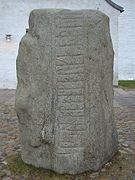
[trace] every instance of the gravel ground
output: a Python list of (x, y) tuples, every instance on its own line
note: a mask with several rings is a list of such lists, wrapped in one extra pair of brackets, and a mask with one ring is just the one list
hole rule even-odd
[[(117, 175), (111, 176), (109, 176), (109, 170), (107, 174), (102, 174), (103, 173), (107, 171), (105, 167), (101, 170), (101, 174), (99, 172), (98, 172), (94, 174), (89, 174), (87, 177), (85, 176), (84, 180), (93, 179), (101, 179), (99, 180), (106, 179), (110, 180), (109, 179), (115, 180), (120, 179), (130, 179), (135, 180), (135, 125), (135, 90), (127, 90), (129, 89), (124, 90), (119, 88), (115, 88), (115, 92), (114, 105), (115, 119), (118, 133), (119, 137), (119, 150), (121, 154), (126, 154), (128, 158), (126, 161), (134, 167), (129, 167), (128, 169), (126, 165), (126, 170), (121, 173), (121, 177)], [(12, 174), (8, 169), (6, 165), (7, 165), (5, 158), (11, 154), (13, 154), (20, 151), (19, 134), (17, 117), (15, 111), (14, 106), (14, 102), (15, 90), (0, 90), (0, 180), (17, 180), (34, 179), (32, 180), (41, 179), (38, 177), (39, 178), (33, 177), (26, 178), (23, 176), (17, 176), (17, 173), (14, 177)], [(130, 174), (130, 178), (128, 178), (127, 174)], [(81, 180), (79, 178), (75, 180)], [(99, 175), (98, 177), (96, 176)], [(109, 177), (114, 177), (112, 178)], [(132, 172), (131, 171), (132, 168)]]

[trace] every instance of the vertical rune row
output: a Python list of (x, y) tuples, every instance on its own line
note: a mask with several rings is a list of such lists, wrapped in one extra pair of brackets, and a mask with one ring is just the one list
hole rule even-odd
[[(63, 156), (72, 156), (74, 162), (77, 157), (76, 153), (80, 152), (83, 146), (82, 143), (83, 143), (86, 131), (86, 126), (84, 108), (84, 49), (83, 44), (84, 32), (83, 25), (82, 14), (76, 14), (72, 15), (66, 14), (55, 20), (56, 27), (55, 31), (56, 31), (55, 39), (56, 55), (55, 65), (56, 71), (56, 78), (57, 94), (56, 117), (56, 121), (57, 127), (55, 140), (56, 140), (56, 157)], [(73, 158), (74, 154), (75, 158)]]

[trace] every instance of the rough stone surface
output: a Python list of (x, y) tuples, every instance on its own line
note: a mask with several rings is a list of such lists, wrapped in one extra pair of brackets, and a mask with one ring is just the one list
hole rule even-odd
[(73, 11), (67, 10), (35, 10), (30, 14), (29, 25), (29, 31), (21, 40), (17, 62), (17, 74), (18, 82), (16, 96), (16, 110), (19, 120), (22, 148), (21, 156), (24, 162), (35, 166), (53, 170), (59, 173), (65, 173), (74, 174), (83, 172), (89, 170), (97, 170), (111, 158), (117, 150), (117, 135), (113, 118), (113, 89), (112, 85), (113, 73), (113, 59), (114, 55), (109, 30), (109, 21), (108, 17), (98, 11), (88, 10)]

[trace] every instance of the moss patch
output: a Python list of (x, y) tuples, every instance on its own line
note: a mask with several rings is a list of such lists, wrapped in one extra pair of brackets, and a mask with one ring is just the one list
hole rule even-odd
[[(14, 155), (8, 156), (6, 160), (8, 163), (8, 168), (12, 173), (13, 174), (20, 173), (18, 174), (23, 175), (30, 178), (38, 176), (40, 179), (51, 180), (65, 180), (69, 178), (69, 176), (70, 175), (60, 175), (48, 170), (46, 170), (42, 168), (37, 168), (31, 165), (26, 164), (22, 161), (21, 156), (20, 154), (16, 154)], [(70, 176), (71, 179), (73, 177), (71, 176)]]
[(135, 88), (135, 80), (119, 80), (118, 84), (120, 85), (118, 86), (122, 86), (130, 88)]

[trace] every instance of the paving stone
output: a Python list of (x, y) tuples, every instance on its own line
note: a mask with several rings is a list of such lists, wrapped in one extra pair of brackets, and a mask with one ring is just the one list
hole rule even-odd
[(123, 143), (122, 146), (126, 148), (130, 147), (129, 146), (128, 144)]
[(15, 180), (11, 177), (10, 177), (6, 176), (8, 177), (3, 177), (2, 180)]
[(106, 168), (104, 168), (100, 170), (102, 171), (100, 172), (106, 172), (107, 171)]
[(0, 177), (6, 176), (6, 172), (5, 172), (1, 170), (0, 175)]
[(11, 172), (9, 170), (5, 169), (1, 170), (4, 172), (5, 172), (6, 176), (11, 176)]

